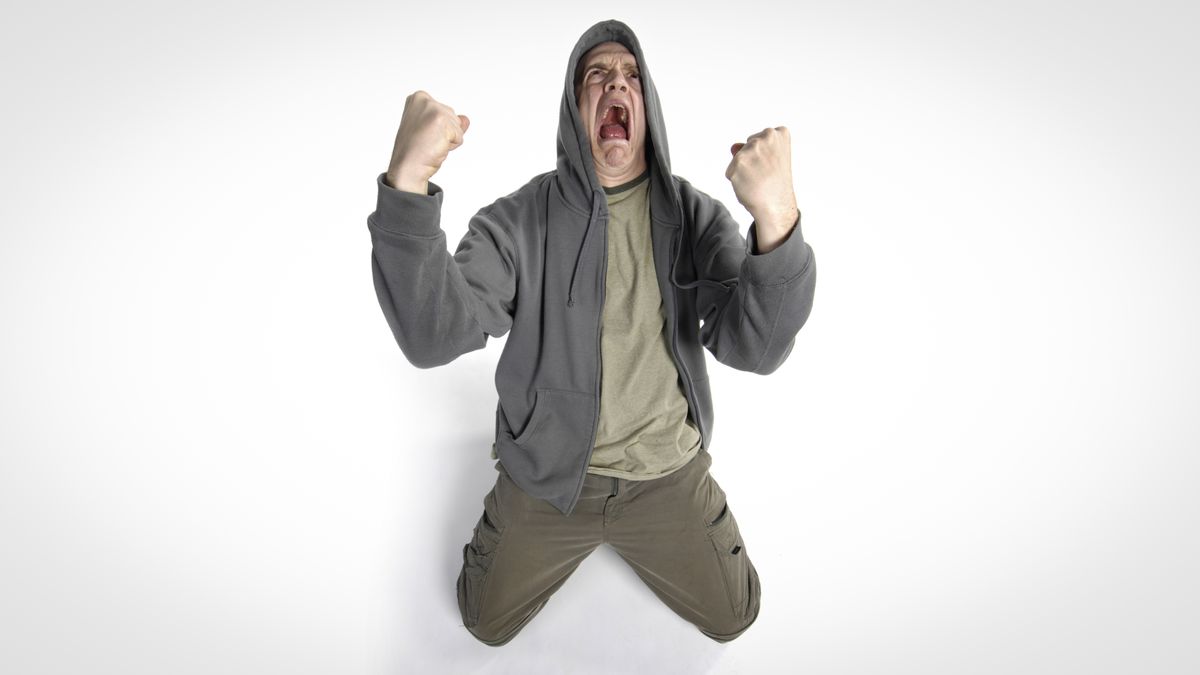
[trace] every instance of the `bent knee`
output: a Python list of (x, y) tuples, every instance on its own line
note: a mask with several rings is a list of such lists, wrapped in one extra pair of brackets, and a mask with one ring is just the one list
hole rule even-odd
[(699, 628), (703, 634), (717, 642), (722, 643), (729, 642), (743, 634), (755, 621), (758, 615), (757, 605), (750, 617), (739, 625), (727, 626), (715, 626), (708, 628)]
[(751, 569), (749, 577), (749, 595), (745, 617), (738, 617), (731, 614), (718, 621), (700, 628), (701, 632), (715, 641), (723, 643), (731, 641), (744, 633), (757, 619), (761, 605), (761, 588), (756, 570)]
[(499, 631), (490, 631), (482, 629), (479, 625), (474, 626), (466, 626), (467, 631), (480, 642), (486, 645), (495, 647), (499, 647), (509, 643), (519, 630), (510, 630), (506, 633)]
[(504, 621), (485, 616), (479, 621), (471, 625), (463, 625), (477, 640), (487, 645), (499, 647), (508, 643), (538, 614), (548, 601), (547, 597), (532, 608), (530, 612), (516, 621)]

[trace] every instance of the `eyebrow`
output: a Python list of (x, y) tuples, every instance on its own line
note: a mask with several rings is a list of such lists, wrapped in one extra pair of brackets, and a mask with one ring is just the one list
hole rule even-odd
[[(584, 73), (593, 68), (609, 68), (606, 62), (592, 61), (584, 66), (582, 70)], [(622, 66), (628, 70), (640, 70), (636, 63), (626, 63)]]

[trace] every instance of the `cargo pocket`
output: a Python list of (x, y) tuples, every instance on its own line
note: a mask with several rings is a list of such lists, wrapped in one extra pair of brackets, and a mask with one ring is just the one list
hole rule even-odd
[(471, 540), (463, 548), (463, 564), (459, 579), (458, 588), (459, 606), (465, 626), (472, 627), (478, 624), (483, 603), (486, 598), (486, 591), (496, 556), (500, 548), (505, 523), (498, 517), (498, 506), (494, 487), (484, 498), (484, 510), (474, 528)]
[(725, 502), (721, 511), (712, 522), (707, 524), (707, 534), (712, 544), (719, 563), (732, 611), (736, 618), (743, 619), (747, 616), (749, 597), (749, 570), (747, 558), (739, 528), (732, 512)]

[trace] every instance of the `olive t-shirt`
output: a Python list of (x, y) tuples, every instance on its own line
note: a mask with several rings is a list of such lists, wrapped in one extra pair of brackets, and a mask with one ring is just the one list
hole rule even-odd
[(664, 308), (652, 256), (648, 172), (621, 186), (605, 188), (610, 214), (607, 229), (608, 254), (601, 336), (601, 394), (599, 423), (588, 473), (638, 480), (655, 479), (682, 467), (700, 450), (701, 437), (691, 418), (679, 375), (671, 355)]

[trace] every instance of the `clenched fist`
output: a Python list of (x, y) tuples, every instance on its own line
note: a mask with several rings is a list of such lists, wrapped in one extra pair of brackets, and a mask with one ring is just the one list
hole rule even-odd
[(790, 135), (786, 127), (767, 128), (749, 137), (746, 143), (735, 143), (731, 148), (733, 157), (724, 175), (731, 181), (736, 198), (755, 219), (760, 253), (772, 249), (786, 237), (799, 215), (792, 181)]
[(428, 182), (439, 169), (449, 152), (462, 144), (464, 135), (470, 123), (465, 115), (456, 115), (453, 109), (433, 99), (428, 93), (419, 90), (407, 97), (386, 178), (387, 183), (396, 189), (427, 195)]

